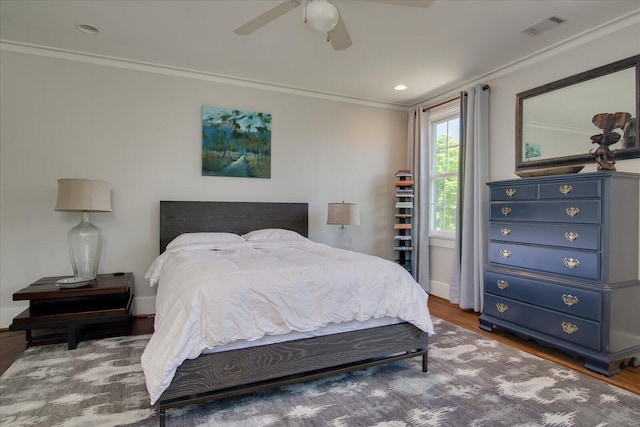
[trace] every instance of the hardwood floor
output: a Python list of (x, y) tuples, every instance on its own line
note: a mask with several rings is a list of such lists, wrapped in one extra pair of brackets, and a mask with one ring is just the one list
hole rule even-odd
[[(525, 341), (509, 333), (498, 331), (491, 333), (478, 329), (478, 314), (470, 311), (465, 311), (443, 299), (431, 296), (429, 300), (429, 308), (432, 315), (485, 336), (575, 370), (595, 378), (609, 383), (640, 395), (640, 367), (626, 367), (618, 374), (612, 377), (606, 377), (597, 373), (590, 371), (583, 367), (583, 360), (575, 359), (564, 353), (541, 346), (532, 341)], [(10, 332), (4, 329), (0, 334), (0, 374), (5, 372), (8, 368), (22, 353), (26, 349), (25, 332)], [(151, 333), (153, 329), (153, 316), (135, 316), (133, 324), (132, 335)]]
[(525, 341), (510, 333), (496, 330), (492, 333), (479, 329), (478, 314), (471, 311), (463, 311), (457, 306), (441, 298), (429, 296), (429, 309), (432, 315), (439, 318), (511, 346), (583, 373), (592, 377), (609, 383), (640, 395), (640, 367), (626, 367), (612, 377), (608, 377), (584, 368), (582, 359), (574, 358), (565, 353), (538, 345), (533, 341)]

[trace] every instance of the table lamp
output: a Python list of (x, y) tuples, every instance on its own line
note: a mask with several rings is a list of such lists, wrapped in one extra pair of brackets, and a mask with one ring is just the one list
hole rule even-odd
[(348, 225), (360, 225), (359, 207), (358, 204), (341, 202), (342, 203), (328, 203), (328, 215), (327, 224), (332, 225), (340, 225), (341, 229), (336, 241), (336, 247), (344, 249), (351, 249), (351, 238), (348, 233), (346, 227)]
[(60, 280), (57, 284), (70, 286), (86, 284), (96, 278), (101, 254), (102, 242), (102, 235), (101, 230), (90, 222), (90, 212), (108, 212), (112, 211), (110, 194), (111, 190), (111, 184), (107, 182), (85, 179), (66, 178), (58, 180), (58, 196), (55, 211), (61, 211), (82, 212), (82, 217), (80, 223), (69, 231), (68, 236), (69, 251), (74, 277)]

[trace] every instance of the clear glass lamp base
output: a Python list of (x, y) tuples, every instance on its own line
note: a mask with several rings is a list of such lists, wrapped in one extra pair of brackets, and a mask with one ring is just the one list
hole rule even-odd
[(335, 242), (337, 248), (349, 250), (353, 249), (352, 248), (352, 240), (350, 235), (349, 235), (345, 226), (341, 226)]
[(69, 253), (74, 274), (74, 279), (78, 282), (91, 280), (95, 278), (97, 274), (101, 254), (102, 240), (102, 235), (101, 230), (90, 222), (89, 213), (85, 211), (79, 224), (71, 229), (68, 234)]

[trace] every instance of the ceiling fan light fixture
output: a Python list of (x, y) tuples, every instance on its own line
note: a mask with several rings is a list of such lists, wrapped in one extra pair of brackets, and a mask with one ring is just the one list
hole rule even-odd
[(325, 0), (312, 0), (305, 3), (304, 13), (305, 23), (312, 29), (321, 32), (329, 32), (335, 27), (339, 19), (339, 12), (335, 6)]

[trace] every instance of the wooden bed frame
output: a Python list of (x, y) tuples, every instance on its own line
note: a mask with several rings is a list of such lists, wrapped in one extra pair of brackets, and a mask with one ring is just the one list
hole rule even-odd
[[(178, 368), (172, 382), (156, 403), (160, 426), (165, 427), (167, 409), (250, 393), (257, 391), (391, 362), (411, 357), (422, 356), (422, 371), (427, 372), (427, 356), (428, 334), (408, 323), (392, 325), (229, 351), (202, 355), (196, 359), (184, 361)], [(160, 201), (160, 253), (164, 252), (167, 244), (180, 234), (190, 232), (232, 232), (240, 234), (263, 228), (280, 228), (292, 230), (308, 237), (308, 205), (304, 203), (218, 202), (194, 202)]]

